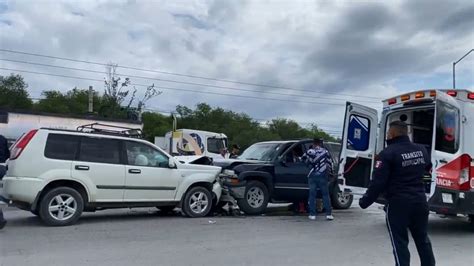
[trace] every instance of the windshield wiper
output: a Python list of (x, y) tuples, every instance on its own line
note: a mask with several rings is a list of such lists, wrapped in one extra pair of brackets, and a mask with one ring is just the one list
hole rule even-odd
[(247, 160), (254, 160), (258, 161), (261, 159), (255, 158), (244, 158)]

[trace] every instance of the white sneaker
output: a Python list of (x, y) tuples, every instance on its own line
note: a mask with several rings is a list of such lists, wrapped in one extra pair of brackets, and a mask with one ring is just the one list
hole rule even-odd
[(316, 216), (311, 216), (311, 215), (307, 217), (311, 220), (316, 220)]
[(326, 219), (330, 221), (334, 220), (334, 216), (332, 215), (328, 215), (327, 214)]

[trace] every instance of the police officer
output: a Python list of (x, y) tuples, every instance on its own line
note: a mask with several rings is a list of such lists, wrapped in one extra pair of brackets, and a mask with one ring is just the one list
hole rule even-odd
[[(0, 136), (0, 180), (2, 179), (6, 172), (6, 167), (5, 163), (6, 161), (10, 156), (10, 154), (7, 141), (5, 137), (1, 135)], [(6, 221), (3, 215), (3, 211), (0, 206), (0, 230), (4, 228), (7, 222)], [(1, 202), (1, 198), (0, 196), (0, 200)]]
[(411, 142), (407, 134), (407, 124), (401, 121), (390, 122), (387, 138), (388, 147), (381, 152), (376, 160), (373, 178), (366, 193), (359, 201), (360, 207), (364, 209), (368, 207), (383, 193), (387, 201), (385, 208), (386, 214), (386, 221), (392, 244), (396, 265), (401, 266), (410, 265), (410, 255), (408, 247), (409, 240), (408, 233), (408, 228), (415, 242), (422, 266), (431, 266), (436, 264), (430, 240), (428, 236), (427, 229), (429, 210), (427, 202), (423, 180), (423, 175), (431, 166), (430, 159), (425, 148)]

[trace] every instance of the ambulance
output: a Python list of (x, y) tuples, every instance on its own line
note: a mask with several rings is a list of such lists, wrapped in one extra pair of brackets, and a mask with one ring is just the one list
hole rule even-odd
[(338, 180), (342, 190), (356, 194), (364, 194), (372, 177), (375, 156), (386, 147), (386, 135), (390, 122), (399, 120), (408, 123), (409, 137), (415, 143), (425, 146), (430, 155), (433, 166), (432, 170), (423, 177), (431, 211), (446, 215), (468, 215), (474, 222), (474, 168), (473, 164), (474, 150), (474, 93), (466, 90), (425, 90), (400, 95), (383, 101), (383, 110), (379, 119), (377, 110), (347, 101), (343, 132), (343, 137)]

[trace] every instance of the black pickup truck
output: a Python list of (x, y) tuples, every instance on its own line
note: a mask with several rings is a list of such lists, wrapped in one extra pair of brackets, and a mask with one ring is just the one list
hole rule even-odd
[[(265, 212), (269, 202), (275, 203), (307, 201), (309, 192), (307, 176), (311, 168), (299, 159), (312, 145), (312, 140), (307, 140), (283, 141), (262, 142), (254, 144), (248, 148), (236, 159), (215, 161), (214, 165), (223, 167), (226, 176), (223, 181), (224, 189), (228, 191), (230, 195), (236, 199), (241, 210), (247, 214), (260, 214)], [(340, 192), (337, 182), (337, 163), (333, 163), (334, 167), (330, 172), (330, 188), (332, 207), (338, 209), (346, 209), (351, 206), (353, 199), (353, 194)], [(340, 143), (324, 143), (325, 146), (331, 154), (334, 162), (338, 161), (340, 149)]]

